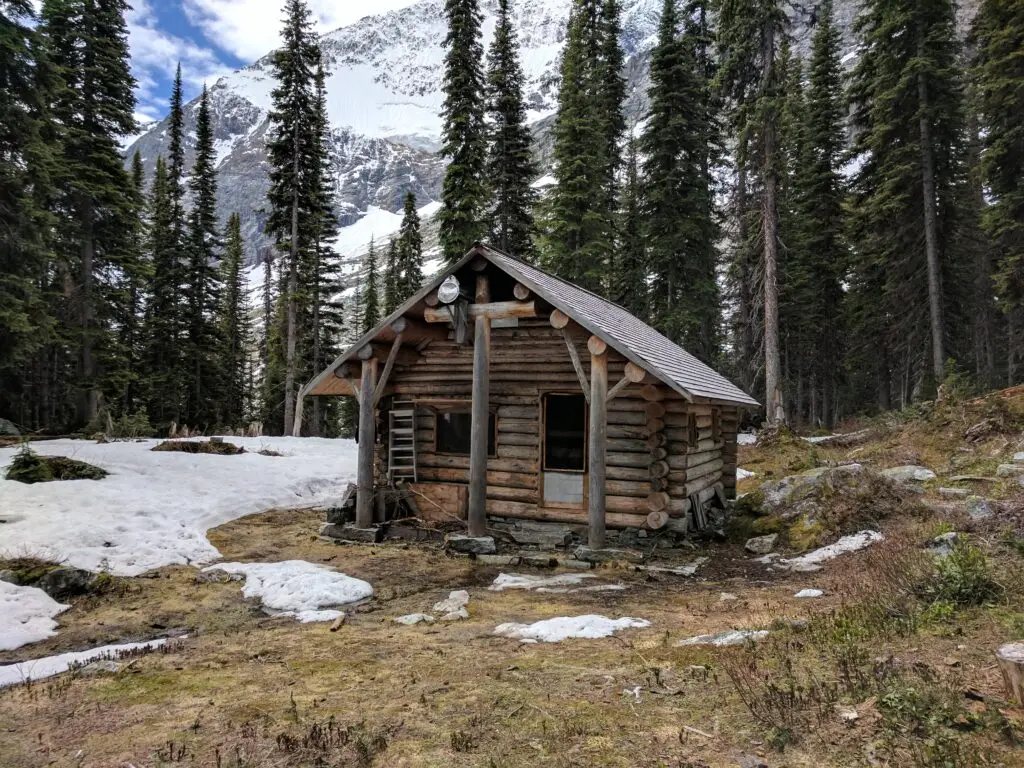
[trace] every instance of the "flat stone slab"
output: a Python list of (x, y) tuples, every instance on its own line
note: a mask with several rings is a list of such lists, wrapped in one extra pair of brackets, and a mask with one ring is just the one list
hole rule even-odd
[(598, 563), (620, 561), (624, 561), (634, 563), (642, 563), (644, 559), (643, 554), (635, 551), (620, 549), (611, 549), (607, 548), (599, 549), (595, 549), (585, 546), (580, 546), (574, 552), (574, 557), (578, 560), (594, 563)]
[(921, 482), (933, 480), (937, 477), (933, 471), (925, 467), (917, 465), (905, 465), (881, 470), (880, 474), (885, 477), (897, 483), (904, 483)]
[(349, 525), (338, 525), (330, 523), (326, 523), (321, 526), (320, 535), (344, 541), (370, 543), (378, 543), (382, 540), (384, 532), (382, 528), (360, 528)]
[(452, 534), (446, 537), (445, 544), (446, 548), (454, 552), (465, 554), (487, 555), (496, 554), (496, 546), (493, 537), (486, 536), (482, 537), (472, 537), (464, 535)]
[(586, 561), (578, 560), (574, 558), (559, 558), (557, 561), (557, 565), (562, 567), (580, 570), (588, 570), (593, 568), (593, 563)]
[(484, 554), (477, 556), (477, 563), (485, 565), (502, 566), (519, 565), (521, 560), (520, 556), (516, 555), (492, 555)]
[(777, 533), (773, 533), (748, 539), (745, 545), (745, 549), (749, 552), (760, 555), (765, 555), (773, 551), (779, 536)]
[(1024, 464), (1024, 451), (1022, 451), (1014, 454), (1013, 458), (1013, 462), (1019, 464)]
[(997, 467), (996, 475), (1001, 478), (1010, 477), (1014, 477), (1024, 475), (1024, 465), (1015, 463), (1013, 464), (1002, 464)]
[(943, 496), (957, 498), (966, 498), (970, 493), (969, 489), (955, 488), (939, 488), (938, 493)]
[(979, 496), (970, 496), (967, 500), (966, 509), (970, 518), (976, 520), (989, 518), (993, 516), (994, 512), (988, 500)]

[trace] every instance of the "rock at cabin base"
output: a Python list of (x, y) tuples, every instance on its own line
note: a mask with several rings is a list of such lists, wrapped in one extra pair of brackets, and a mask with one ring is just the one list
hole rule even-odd
[(641, 563), (644, 558), (641, 553), (627, 550), (602, 548), (604, 549), (593, 549), (587, 546), (581, 546), (576, 549), (573, 556), (578, 560), (594, 563), (598, 563), (618, 561), (624, 561), (634, 563)]
[(967, 500), (967, 504), (966, 508), (970, 518), (976, 520), (990, 518), (994, 513), (987, 499), (977, 496), (970, 496)]
[(320, 530), (320, 535), (327, 537), (350, 542), (379, 543), (383, 537), (383, 528), (361, 528), (351, 525), (337, 525), (330, 523), (324, 523)]
[(494, 538), (489, 536), (477, 537), (455, 534), (451, 534), (446, 537), (445, 544), (446, 549), (455, 552), (463, 554), (488, 555), (497, 553)]
[(748, 539), (745, 545), (745, 549), (749, 552), (760, 555), (765, 555), (773, 551), (779, 535), (774, 533)]
[(905, 465), (881, 470), (880, 474), (890, 480), (899, 484), (904, 484), (934, 480), (937, 476), (931, 469), (917, 465)]

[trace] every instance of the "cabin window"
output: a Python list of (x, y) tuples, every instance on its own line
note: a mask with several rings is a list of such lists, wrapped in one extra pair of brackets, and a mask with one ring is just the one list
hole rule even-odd
[(586, 438), (587, 422), (586, 401), (582, 395), (549, 393), (543, 396), (544, 430), (544, 470), (579, 472), (585, 471), (586, 461)]
[[(463, 455), (470, 455), (471, 437), (471, 412), (466, 410), (437, 412), (436, 416), (435, 445), (437, 453)], [(495, 456), (495, 437), (496, 433), (495, 414), (491, 412), (488, 419), (488, 456)]]

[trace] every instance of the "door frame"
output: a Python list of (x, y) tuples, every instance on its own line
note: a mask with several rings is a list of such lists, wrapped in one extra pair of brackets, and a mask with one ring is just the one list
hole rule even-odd
[[(553, 389), (539, 392), (538, 399), (538, 507), (569, 509), (585, 509), (589, 506), (588, 489), (589, 481), (588, 463), (589, 441), (589, 404), (584, 394), (580, 391)], [(548, 501), (545, 497), (545, 448), (547, 395), (577, 396), (583, 399), (584, 407), (583, 451), (583, 470), (552, 470), (550, 471), (581, 476), (583, 487), (582, 499), (580, 503), (570, 502)]]

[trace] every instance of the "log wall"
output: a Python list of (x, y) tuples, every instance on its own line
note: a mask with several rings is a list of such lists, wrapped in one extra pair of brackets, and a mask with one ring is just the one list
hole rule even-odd
[[(724, 476), (735, 469), (735, 408), (727, 414), (717, 406), (691, 404), (649, 375), (643, 383), (627, 385), (608, 405), (607, 481), (605, 485), (609, 527), (648, 527), (648, 515), (663, 510), (671, 517), (685, 517), (690, 507), (690, 496), (710, 500), (718, 483), (734, 488)], [(541, 503), (539, 474), (541, 461), (540, 396), (547, 392), (583, 393), (561, 332), (552, 328), (547, 319), (530, 319), (513, 329), (493, 328), (491, 341), (490, 402), (496, 417), (496, 455), (488, 459), (486, 506), (489, 515), (586, 523), (588, 508), (547, 508)], [(430, 404), (442, 407), (456, 401), (470, 408), (473, 346), (437, 340), (424, 349), (419, 361), (395, 365), (385, 393), (401, 401), (417, 401), (416, 436), (420, 483), (469, 483), (469, 456), (440, 454), (435, 451), (435, 417)], [(608, 349), (609, 386), (623, 378), (626, 358)], [(589, 379), (589, 355), (585, 353), (588, 334), (579, 329), (573, 337)], [(386, 454), (387, 399), (381, 401), (382, 459)]]

